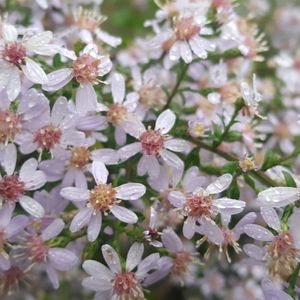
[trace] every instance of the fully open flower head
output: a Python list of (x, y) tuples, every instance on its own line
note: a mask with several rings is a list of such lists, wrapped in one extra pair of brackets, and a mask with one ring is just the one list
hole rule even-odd
[(16, 99), (20, 92), (21, 88), (21, 79), (23, 75), (33, 83), (45, 84), (48, 83), (48, 78), (41, 66), (29, 57), (32, 53), (45, 56), (54, 55), (57, 51), (57, 47), (51, 45), (51, 41), (54, 35), (49, 31), (41, 32), (31, 35), (25, 33), (21, 39), (18, 38), (19, 34), (17, 29), (12, 25), (6, 24), (4, 23), (2, 27), (2, 33), (0, 41), (0, 88), (1, 89), (5, 88), (8, 97), (11, 101)]
[(137, 99), (134, 97), (125, 97), (125, 80), (124, 76), (118, 73), (114, 73), (111, 77), (111, 87), (113, 100), (113, 104), (109, 106), (102, 105), (101, 111), (102, 110), (107, 112), (107, 119), (109, 123), (115, 127), (115, 141), (120, 145), (124, 145), (126, 142), (126, 131), (128, 127), (134, 127), (138, 123), (137, 116), (133, 113), (137, 105)]
[(54, 288), (57, 289), (59, 286), (59, 280), (58, 276), (57, 271), (68, 271), (77, 264), (78, 260), (77, 256), (71, 251), (67, 249), (63, 248), (53, 247), (51, 244), (51, 239), (52, 239), (59, 235), (65, 226), (64, 222), (59, 218), (54, 220), (39, 234), (28, 234), (25, 243), (24, 250), (20, 249), (20, 258), (23, 254), (24, 259), (29, 259), (33, 266), (37, 265), (45, 267), (48, 276)]
[(159, 254), (157, 253), (151, 254), (142, 260), (142, 256), (144, 251), (144, 245), (136, 242), (130, 248), (127, 255), (126, 264), (124, 270), (121, 266), (119, 257), (115, 250), (109, 245), (106, 244), (102, 246), (102, 254), (108, 268), (103, 264), (93, 260), (88, 260), (83, 263), (83, 269), (91, 276), (84, 279), (82, 285), (86, 288), (97, 292), (95, 298), (98, 300), (142, 300), (146, 299), (143, 290), (143, 283), (149, 275), (149, 272), (158, 268)]
[(220, 257), (224, 253), (229, 263), (232, 261), (229, 255), (229, 247), (232, 247), (237, 255), (242, 251), (239, 245), (238, 241), (240, 237), (244, 232), (245, 225), (254, 223), (257, 217), (257, 216), (254, 212), (250, 212), (240, 219), (236, 225), (232, 228), (229, 228), (228, 224), (232, 218), (224, 215), (222, 218), (222, 226), (218, 226), (213, 220), (209, 219), (204, 219), (199, 227), (197, 225), (196, 231), (204, 236), (196, 243), (198, 247), (207, 240), (209, 245), (204, 258), (209, 259), (211, 251), (215, 248), (215, 246), (219, 247), (219, 251)]
[(55, 102), (50, 113), (49, 103), (47, 112), (39, 122), (28, 122), (27, 131), (20, 136), (17, 142), (20, 146), (20, 152), (23, 154), (28, 154), (37, 150), (41, 152), (44, 151), (48, 151), (52, 152), (57, 148), (65, 148), (68, 146), (76, 146), (82, 144), (85, 138), (85, 133), (75, 130), (76, 121), (73, 115), (69, 113), (67, 99), (64, 97), (59, 97)]
[(118, 219), (123, 222), (130, 224), (136, 223), (139, 220), (134, 212), (118, 204), (123, 200), (137, 200), (145, 194), (146, 190), (144, 185), (137, 183), (130, 183), (124, 184), (118, 187), (113, 187), (111, 183), (107, 183), (108, 176), (108, 172), (104, 164), (99, 161), (94, 161), (92, 164), (92, 171), (96, 184), (94, 188), (90, 190), (73, 187), (66, 187), (61, 190), (61, 195), (67, 199), (75, 202), (86, 203), (86, 205), (82, 208), (79, 211), (72, 221), (70, 227), (71, 232), (76, 232), (88, 224), (88, 231), (87, 233), (89, 241), (95, 241), (99, 234), (102, 222), (102, 214), (106, 215), (110, 212)]
[(181, 211), (183, 215), (187, 217), (184, 223), (183, 230), (183, 235), (187, 238), (191, 239), (194, 235), (197, 221), (201, 223), (206, 218), (210, 219), (219, 213), (222, 215), (228, 216), (239, 213), (242, 211), (245, 206), (245, 202), (243, 201), (227, 198), (226, 197), (222, 198), (214, 199), (213, 195), (221, 193), (229, 187), (232, 181), (232, 174), (224, 174), (216, 179), (213, 183), (209, 184), (206, 189), (199, 187), (188, 193), (184, 193), (179, 191), (174, 191), (169, 194), (168, 199), (172, 205)]
[(140, 122), (127, 128), (127, 132), (139, 140), (138, 142), (124, 146), (119, 151), (120, 159), (124, 161), (140, 152), (142, 153), (142, 157), (139, 161), (137, 168), (138, 175), (142, 176), (148, 173), (150, 177), (155, 178), (159, 175), (160, 167), (160, 160), (175, 170), (183, 170), (184, 165), (181, 159), (171, 151), (187, 153), (191, 150), (191, 144), (188, 142), (182, 139), (173, 138), (167, 135), (174, 125), (176, 120), (176, 115), (169, 109), (162, 112), (157, 118), (154, 129), (150, 127), (147, 130), (144, 125)]
[(4, 205), (0, 210), (0, 270), (8, 270), (11, 266), (10, 258), (8, 253), (7, 253), (6, 249), (10, 247), (10, 239), (14, 237), (23, 230), (27, 223), (28, 219), (25, 215), (20, 215), (13, 217), (12, 216), (13, 211), (13, 207), (8, 205)]
[(2, 161), (0, 161), (6, 173), (4, 176), (0, 176), (0, 200), (4, 206), (11, 206), (14, 208), (17, 202), (21, 205), (24, 210), (33, 216), (39, 218), (43, 217), (44, 213), (44, 209), (39, 203), (29, 196), (25, 194), (27, 190), (28, 191), (33, 191), (38, 189), (42, 187), (46, 182), (46, 178), (45, 174), (41, 170), (37, 170), (38, 164), (37, 159), (31, 158), (24, 162), (20, 169), (18, 173), (15, 173), (15, 169), (17, 157), (16, 147), (11, 143), (7, 148), (7, 150)]
[(200, 263), (197, 252), (192, 250), (185, 247), (179, 236), (176, 234), (172, 228), (168, 228), (163, 230), (161, 238), (164, 246), (171, 252), (172, 262), (172, 266), (171, 273), (174, 277), (177, 282), (183, 283), (195, 274), (197, 270)]
[(99, 55), (97, 46), (93, 44), (89, 44), (84, 49), (79, 57), (73, 56), (73, 64), (72, 68), (66, 68), (54, 71), (48, 75), (49, 82), (43, 86), (43, 89), (50, 92), (58, 90), (62, 88), (74, 78), (78, 82), (79, 86), (76, 93), (76, 101), (77, 105), (88, 107), (89, 111), (95, 111), (99, 110), (99, 105), (97, 101), (97, 96), (93, 86), (101, 82), (98, 76), (103, 76), (110, 72), (112, 67), (112, 63), (107, 55)]
[(107, 20), (107, 17), (102, 15), (94, 9), (87, 9), (80, 6), (74, 8), (70, 20), (67, 21), (71, 23), (66, 32), (66, 36), (71, 34), (71, 38), (74, 35), (78, 36), (84, 43), (88, 44), (92, 43), (97, 40), (102, 42), (112, 47), (117, 47), (122, 43), (122, 39), (118, 37), (113, 36), (106, 32), (101, 29), (101, 25)]
[(214, 51), (216, 47), (214, 43), (204, 37), (204, 36), (213, 34), (210, 28), (206, 27), (207, 21), (203, 14), (196, 10), (185, 10), (173, 18), (172, 23), (172, 28), (168, 28), (157, 33), (157, 36), (152, 40), (151, 45), (155, 48), (162, 48), (164, 51), (169, 52), (169, 57), (171, 61), (178, 61), (181, 57), (186, 64), (191, 63), (193, 59), (193, 54), (202, 59), (206, 59), (209, 51)]
[(299, 259), (300, 251), (300, 239), (298, 227), (299, 225), (299, 209), (289, 218), (289, 229), (282, 227), (280, 220), (274, 208), (266, 207), (261, 207), (261, 214), (263, 218), (272, 231), (260, 225), (254, 224), (249, 224), (244, 226), (244, 230), (246, 234), (256, 240), (265, 243), (263, 248), (253, 244), (246, 244), (243, 249), (250, 258), (247, 262), (251, 262), (258, 264), (262, 261), (266, 263), (266, 266), (269, 276), (277, 280), (286, 281), (296, 268)]

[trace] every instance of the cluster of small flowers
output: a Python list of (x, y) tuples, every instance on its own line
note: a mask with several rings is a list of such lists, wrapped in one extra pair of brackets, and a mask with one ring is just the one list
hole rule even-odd
[[(146, 20), (144, 25), (149, 35), (135, 39), (131, 46), (115, 52), (123, 40), (101, 29), (106, 17), (100, 13), (103, 1), (81, 0), (70, 1), (48, 0), (33, 0), (21, 5), (26, 13), (31, 12), (30, 19), (22, 21), (22, 10), (8, 8), (6, 1), (0, 1), (0, 6), (8, 11), (0, 20), (0, 297), (18, 292), (36, 293), (27, 283), (45, 272), (54, 289), (58, 289), (61, 276), (68, 270), (75, 280), (82, 279), (82, 287), (96, 292), (95, 299), (138, 300), (147, 298), (148, 287), (162, 280), (170, 280), (171, 285), (180, 284), (195, 287), (205, 297), (223, 299), (291, 300), (295, 294), (300, 267), (300, 210), (299, 205), (300, 195), (298, 134), (300, 56), (296, 50), (300, 35), (300, 9), (275, 5), (273, 0), (248, 0), (246, 4), (228, 0), (156, 0), (157, 10), (154, 19)], [(265, 37), (258, 29), (261, 20), (270, 25), (270, 51)], [(244, 6), (255, 14), (251, 19), (237, 12)], [(126, 261), (122, 259), (123, 246), (129, 248)], [(148, 9), (145, 1), (136, 9)], [(83, 270), (90, 276), (82, 278)]]

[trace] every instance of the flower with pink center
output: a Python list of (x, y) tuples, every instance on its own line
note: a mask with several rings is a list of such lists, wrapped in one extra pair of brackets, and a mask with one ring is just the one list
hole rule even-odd
[(193, 253), (193, 249), (188, 249), (186, 246), (185, 248), (183, 243), (179, 237), (172, 228), (168, 228), (163, 230), (161, 239), (163, 244), (171, 253), (172, 260), (172, 264), (171, 273), (178, 282), (184, 283), (191, 275), (196, 273), (200, 262), (198, 255), (199, 255), (195, 250)]
[(0, 89), (5, 89), (8, 97), (10, 101), (15, 100), (19, 94), (21, 89), (21, 75), (23, 75), (33, 83), (44, 84), (48, 83), (48, 79), (47, 76), (39, 64), (32, 60), (29, 56), (31, 53), (45, 56), (54, 55), (58, 49), (55, 45), (51, 45), (51, 40), (53, 39), (53, 35), (50, 31), (40, 32), (31, 36), (25, 33), (20, 41), (18, 37), (19, 34), (16, 28), (12, 25), (4, 23), (2, 27), (2, 37), (0, 41), (0, 65), (1, 69), (0, 76)]
[(133, 97), (125, 97), (125, 81), (124, 76), (118, 73), (114, 73), (111, 77), (111, 87), (113, 100), (113, 104), (109, 106), (102, 105), (101, 110), (108, 112), (106, 116), (108, 122), (115, 127), (115, 140), (117, 144), (122, 145), (126, 143), (126, 132), (128, 127), (136, 126), (137, 122), (139, 124), (137, 117), (134, 113), (137, 105), (137, 100)]
[(282, 228), (280, 220), (274, 208), (268, 207), (261, 207), (261, 214), (265, 222), (272, 230), (272, 231), (260, 225), (252, 224), (245, 225), (244, 230), (247, 235), (258, 241), (263, 242), (264, 247), (262, 248), (253, 244), (248, 244), (244, 245), (244, 251), (250, 258), (245, 261), (248, 263), (261, 264), (261, 262), (265, 262), (268, 273), (271, 278), (282, 281), (286, 281), (296, 268), (298, 263), (300, 251), (300, 237), (298, 229), (299, 223), (300, 210), (298, 209), (293, 213), (289, 219), (289, 228)]
[(178, 61), (181, 57), (187, 65), (193, 61), (193, 54), (202, 59), (206, 59), (208, 55), (208, 52), (215, 51), (216, 47), (213, 42), (202, 37), (213, 33), (210, 28), (206, 27), (207, 21), (204, 15), (200, 14), (198, 10), (186, 10), (181, 12), (173, 18), (173, 24), (172, 28), (162, 29), (157, 28), (157, 35), (151, 42), (152, 47), (156, 48), (160, 48), (169, 53), (169, 57), (171, 61)]
[(226, 257), (228, 262), (231, 263), (231, 259), (229, 255), (229, 247), (232, 247), (238, 255), (242, 251), (239, 245), (238, 241), (240, 237), (244, 232), (245, 225), (254, 223), (257, 217), (257, 216), (254, 212), (250, 212), (241, 218), (238, 222), (233, 228), (229, 228), (228, 224), (232, 218), (226, 216), (221, 219), (222, 227), (218, 226), (213, 220), (206, 219), (201, 222), (201, 225), (196, 227), (196, 232), (204, 236), (197, 242), (197, 247), (198, 247), (207, 240), (208, 244), (208, 248), (204, 258), (208, 259), (212, 250), (216, 245), (219, 249), (220, 256), (224, 253)]
[(119, 300), (127, 299), (138, 300), (142, 300), (146, 299), (144, 294), (143, 285), (150, 272), (156, 270), (158, 267), (158, 263), (160, 258), (158, 253), (151, 254), (142, 260), (144, 249), (144, 245), (136, 242), (130, 247), (127, 255), (126, 264), (124, 270), (121, 266), (120, 260), (117, 253), (111, 246), (106, 244), (102, 246), (102, 254), (108, 268), (103, 264), (93, 260), (86, 260), (83, 264), (83, 269), (91, 276), (82, 280), (82, 285), (86, 288), (97, 292), (95, 298), (95, 299), (108, 300), (112, 299)]
[(58, 276), (57, 271), (68, 271), (72, 268), (77, 264), (78, 260), (77, 256), (71, 251), (67, 249), (63, 248), (51, 247), (51, 239), (52, 239), (59, 235), (65, 226), (64, 222), (59, 218), (54, 220), (44, 229), (42, 231), (40, 235), (35, 234), (31, 235), (29, 233), (26, 242), (24, 256), (25, 259), (29, 259), (32, 263), (33, 266), (38, 265), (45, 265), (47, 274), (54, 288), (57, 289), (59, 286), (59, 280)]
[(71, 41), (74, 35), (81, 39), (84, 43), (89, 44), (94, 42), (94, 39), (104, 43), (112, 47), (117, 47), (122, 43), (122, 39), (118, 37), (113, 36), (106, 32), (101, 29), (101, 25), (106, 21), (107, 17), (100, 14), (96, 10), (83, 8), (84, 7), (80, 6), (75, 8), (72, 12), (72, 16), (70, 21), (70, 25), (66, 31), (67, 36), (71, 35)]
[(162, 112), (157, 118), (154, 129), (150, 127), (147, 130), (144, 125), (140, 122), (127, 128), (127, 132), (131, 135), (137, 138), (140, 141), (123, 147), (119, 151), (120, 160), (124, 161), (140, 152), (142, 153), (142, 157), (139, 161), (137, 168), (138, 175), (143, 176), (148, 173), (150, 177), (155, 178), (159, 175), (160, 167), (160, 162), (164, 162), (168, 166), (177, 171), (182, 171), (184, 165), (181, 159), (171, 151), (187, 153), (192, 149), (191, 143), (190, 143), (182, 139), (173, 138), (167, 135), (174, 125), (176, 120), (176, 115), (169, 109)]
[(41, 170), (37, 170), (38, 164), (37, 159), (31, 158), (24, 162), (19, 171), (17, 175), (15, 172), (15, 169), (17, 157), (16, 147), (12, 144), (9, 144), (6, 150), (5, 154), (1, 163), (7, 174), (1, 177), (0, 178), (0, 201), (6, 205), (11, 206), (14, 208), (17, 202), (21, 205), (23, 209), (31, 215), (40, 218), (44, 216), (44, 210), (42, 206), (32, 198), (24, 193), (27, 191), (33, 191), (38, 189), (42, 187), (46, 182), (46, 178), (45, 174)]
[(75, 130), (76, 120), (73, 115), (69, 112), (67, 99), (63, 97), (59, 97), (55, 102), (52, 108), (52, 112), (50, 114), (50, 108), (48, 103), (48, 110), (41, 120), (37, 123), (33, 122), (28, 124), (26, 132), (21, 135), (16, 142), (20, 145), (20, 152), (23, 154), (28, 154), (37, 150), (41, 153), (44, 151), (50, 151), (51, 154), (56, 148), (65, 148), (68, 146), (76, 146), (82, 144), (85, 138), (85, 133)]
[(228, 216), (239, 213), (244, 209), (245, 205), (244, 201), (237, 200), (224, 197), (222, 198), (214, 199), (212, 195), (219, 194), (228, 188), (232, 181), (232, 174), (224, 174), (216, 179), (213, 183), (209, 184), (206, 189), (199, 187), (195, 188), (193, 191), (186, 194), (180, 191), (173, 191), (168, 194), (168, 199), (173, 206), (180, 210), (183, 215), (187, 217), (184, 223), (183, 230), (183, 234), (186, 238), (190, 239), (194, 236), (196, 228), (196, 222), (202, 223), (206, 219), (211, 219), (219, 213), (224, 216)]
[(87, 204), (83, 207), (82, 207), (72, 221), (70, 227), (71, 232), (76, 232), (88, 224), (87, 236), (89, 241), (95, 241), (97, 238), (101, 229), (102, 219), (102, 214), (106, 215), (110, 212), (118, 219), (123, 222), (130, 224), (136, 223), (139, 220), (134, 212), (118, 204), (123, 200), (131, 200), (129, 201), (137, 200), (145, 194), (146, 190), (144, 185), (137, 183), (127, 183), (117, 187), (113, 187), (111, 183), (107, 183), (108, 176), (108, 172), (102, 161), (94, 161), (92, 164), (92, 171), (96, 184), (91, 190), (74, 187), (66, 187), (61, 190), (61, 196), (74, 202), (83, 203)]
[(97, 101), (97, 96), (93, 87), (102, 81), (97, 77), (103, 76), (110, 72), (112, 64), (108, 56), (98, 54), (98, 50), (97, 46), (93, 44), (89, 44), (84, 49), (82, 53), (78, 58), (74, 57), (73, 65), (72, 68), (66, 68), (58, 70), (48, 74), (48, 84), (43, 85), (43, 89), (50, 92), (58, 90), (62, 88), (74, 78), (78, 82), (79, 86), (76, 93), (76, 103), (82, 103), (88, 107), (90, 111), (98, 111), (100, 105)]
[(27, 223), (28, 219), (26, 216), (20, 215), (13, 217), (12, 216), (13, 211), (13, 207), (9, 205), (4, 205), (0, 210), (0, 270), (8, 270), (11, 266), (9, 254), (6, 252), (6, 248), (10, 247), (9, 241), (24, 229)]

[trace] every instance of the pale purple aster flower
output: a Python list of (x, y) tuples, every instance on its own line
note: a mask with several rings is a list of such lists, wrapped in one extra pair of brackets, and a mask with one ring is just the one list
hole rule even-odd
[(46, 182), (46, 178), (45, 174), (41, 170), (37, 170), (38, 164), (37, 159), (31, 158), (24, 162), (19, 171), (18, 174), (14, 173), (16, 164), (17, 156), (16, 148), (13, 144), (9, 144), (6, 153), (3, 158), (2, 165), (6, 172), (6, 175), (0, 177), (0, 201), (6, 205), (12, 206), (14, 208), (17, 202), (21, 205), (23, 209), (31, 215), (38, 218), (43, 217), (44, 213), (44, 209), (39, 203), (29, 196), (25, 195), (25, 191), (33, 191), (38, 189), (42, 187)]
[(113, 102), (109, 107), (105, 105), (100, 109), (107, 112), (107, 118), (108, 122), (112, 124), (115, 128), (115, 133), (114, 135), (116, 143), (123, 146), (126, 142), (126, 131), (128, 127), (133, 127), (138, 123), (137, 116), (135, 116), (134, 111), (137, 105), (137, 99), (134, 97), (125, 97), (125, 81), (124, 76), (118, 73), (114, 73), (111, 77), (110, 81), (111, 83), (111, 88), (112, 92)]
[(36, 124), (28, 122), (27, 132), (18, 137), (17, 143), (20, 145), (20, 152), (23, 154), (28, 154), (37, 150), (41, 153), (45, 150), (52, 152), (55, 148), (65, 148), (68, 146), (76, 146), (82, 144), (85, 138), (85, 133), (75, 130), (75, 119), (68, 109), (68, 103), (65, 97), (60, 97), (55, 101), (50, 114), (50, 109), (48, 109), (47, 114)]
[(293, 298), (282, 290), (282, 288), (277, 284), (273, 283), (270, 279), (266, 278), (262, 280), (262, 288), (265, 300), (293, 300)]
[(177, 281), (183, 284), (184, 282), (189, 280), (188, 276), (189, 277), (196, 273), (197, 270), (200, 263), (199, 256), (196, 250), (185, 247), (183, 243), (179, 237), (172, 228), (168, 228), (163, 230), (161, 238), (163, 244), (171, 253), (172, 262), (172, 266), (171, 273), (175, 279)]
[(53, 151), (53, 159), (40, 161), (39, 168), (47, 175), (47, 181), (51, 182), (55, 181), (62, 180), (62, 186), (66, 187), (74, 185), (79, 188), (87, 188), (87, 178), (86, 174), (91, 171), (91, 161), (100, 161), (107, 165), (117, 164), (118, 160), (118, 154), (116, 150), (107, 148), (91, 150), (87, 142), (68, 149), (57, 149)]
[(49, 82), (42, 86), (45, 91), (55, 91), (62, 88), (74, 78), (79, 84), (76, 94), (76, 102), (84, 103), (90, 111), (98, 111), (100, 105), (97, 101), (97, 96), (93, 86), (102, 81), (97, 77), (106, 75), (112, 69), (112, 63), (107, 55), (99, 55), (97, 46), (93, 44), (89, 44), (84, 49), (82, 53), (77, 59), (75, 56), (72, 68), (66, 68), (58, 70), (48, 74)]
[(151, 46), (155, 48), (163, 48), (169, 51), (169, 58), (173, 61), (178, 61), (181, 57), (186, 64), (191, 63), (193, 59), (193, 54), (202, 59), (206, 59), (208, 55), (208, 52), (215, 51), (216, 46), (213, 42), (206, 39), (202, 36), (210, 35), (214, 32), (210, 28), (206, 27), (207, 23), (205, 16), (194, 10), (183, 10), (180, 14), (173, 18), (172, 28), (163, 29), (151, 42)]
[(64, 222), (61, 219), (57, 218), (46, 227), (39, 235), (35, 234), (29, 234), (26, 240), (25, 251), (24, 253), (25, 259), (29, 259), (32, 263), (33, 266), (37, 264), (41, 264), (45, 266), (47, 274), (54, 288), (57, 289), (59, 286), (59, 280), (58, 276), (57, 271), (68, 271), (72, 268), (77, 264), (78, 260), (77, 256), (71, 251), (67, 249), (63, 248), (51, 247), (51, 243), (49, 241), (59, 235), (65, 226)]
[(263, 248), (253, 244), (247, 244), (243, 247), (244, 251), (251, 259), (246, 260), (246, 263), (259, 264), (265, 261), (268, 273), (271, 277), (280, 280), (286, 281), (296, 268), (299, 260), (300, 248), (300, 237), (298, 232), (299, 220), (299, 209), (289, 218), (289, 229), (281, 227), (281, 222), (274, 208), (268, 207), (261, 207), (261, 214), (264, 220), (269, 227), (272, 228), (272, 231), (260, 225), (254, 224), (248, 224), (244, 226), (244, 231), (247, 235), (256, 240), (265, 243)]
[(102, 214), (106, 215), (110, 212), (118, 219), (123, 222), (130, 224), (136, 223), (139, 220), (134, 212), (118, 204), (123, 200), (137, 200), (145, 194), (146, 190), (144, 185), (137, 183), (130, 183), (124, 184), (118, 187), (114, 187), (110, 184), (107, 183), (108, 176), (108, 172), (104, 164), (99, 161), (94, 161), (92, 164), (92, 170), (93, 176), (97, 185), (91, 190), (72, 187), (66, 187), (61, 190), (61, 195), (65, 198), (72, 201), (86, 204), (83, 208), (82, 207), (72, 221), (70, 227), (71, 232), (76, 232), (88, 224), (88, 231), (87, 233), (89, 241), (95, 241), (98, 236), (101, 229), (102, 219)]
[(55, 54), (57, 48), (50, 44), (51, 40), (53, 39), (53, 35), (50, 31), (40, 32), (31, 36), (24, 34), (22, 40), (18, 40), (18, 30), (12, 25), (4, 23), (2, 27), (2, 38), (0, 41), (0, 47), (1, 51), (0, 64), (1, 69), (0, 76), (0, 89), (5, 88), (10, 101), (14, 100), (19, 95), (21, 88), (21, 74), (25, 75), (27, 79), (34, 83), (44, 84), (48, 83), (48, 77), (38, 63), (29, 58), (29, 54), (32, 53), (47, 56)]
[(241, 218), (238, 222), (233, 228), (229, 228), (228, 224), (231, 220), (231, 216), (222, 216), (222, 226), (218, 226), (213, 220), (209, 219), (203, 219), (200, 226), (196, 226), (196, 231), (204, 236), (197, 242), (197, 247), (198, 247), (207, 240), (210, 245), (205, 255), (205, 258), (208, 259), (212, 250), (212, 246), (216, 245), (219, 249), (220, 257), (223, 252), (226, 257), (228, 262), (231, 263), (231, 257), (230, 259), (228, 248), (232, 247), (238, 255), (242, 251), (239, 245), (238, 241), (240, 237), (244, 232), (245, 225), (254, 223), (257, 217), (257, 216), (254, 212), (250, 212)]
[(96, 40), (99, 40), (112, 47), (117, 47), (122, 43), (122, 39), (118, 37), (113, 36), (99, 28), (107, 19), (107, 17), (100, 14), (96, 10), (92, 9), (86, 9), (81, 6), (74, 8), (71, 16), (73, 16), (71, 28), (68, 28), (66, 34), (68, 35), (70, 34), (77, 35), (84, 43), (89, 44), (94, 42), (94, 34)]
[(119, 149), (119, 153), (120, 159), (124, 161), (140, 152), (142, 153), (142, 157), (139, 161), (137, 168), (138, 175), (142, 176), (148, 173), (150, 177), (155, 178), (159, 175), (160, 167), (160, 161), (164, 162), (164, 163), (177, 171), (183, 169), (184, 165), (181, 159), (171, 151), (187, 153), (192, 149), (192, 144), (182, 139), (174, 138), (167, 135), (174, 125), (176, 120), (176, 115), (169, 109), (162, 112), (157, 118), (154, 129), (148, 128), (147, 130), (142, 123), (136, 124), (136, 126), (128, 127), (127, 132), (138, 139), (140, 141), (125, 146)]
[(13, 206), (8, 205), (4, 205), (0, 210), (0, 270), (7, 270), (11, 267), (10, 258), (8, 254), (5, 249), (11, 244), (9, 242), (11, 238), (15, 236), (23, 230), (27, 223), (28, 217), (21, 215), (19, 215), (13, 218), (12, 216), (13, 210)]
[(93, 260), (86, 260), (83, 264), (83, 269), (91, 276), (82, 280), (82, 285), (86, 288), (97, 292), (94, 299), (101, 300), (141, 299), (146, 299), (144, 294), (143, 283), (148, 277), (150, 272), (158, 268), (159, 254), (157, 253), (151, 254), (142, 260), (142, 257), (144, 250), (143, 244), (135, 242), (130, 248), (127, 255), (126, 264), (124, 269), (122, 269), (119, 257), (115, 250), (111, 246), (106, 244), (102, 246), (102, 254), (108, 268), (103, 264)]
[(232, 174), (224, 174), (216, 179), (213, 183), (209, 184), (206, 189), (198, 187), (186, 194), (180, 191), (173, 191), (168, 195), (168, 199), (172, 205), (181, 211), (183, 215), (188, 217), (187, 218), (184, 223), (183, 230), (183, 235), (187, 238), (191, 238), (195, 235), (196, 222), (201, 222), (207, 218), (209, 219), (219, 213), (228, 216), (239, 213), (245, 208), (245, 202), (243, 201), (227, 198), (226, 197), (222, 198), (214, 199), (213, 195), (221, 193), (229, 187), (232, 181)]

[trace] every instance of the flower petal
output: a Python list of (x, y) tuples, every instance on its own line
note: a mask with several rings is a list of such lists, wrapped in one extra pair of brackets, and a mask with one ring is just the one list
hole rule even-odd
[(163, 111), (158, 117), (155, 124), (155, 130), (159, 130), (162, 134), (165, 134), (169, 132), (173, 127), (175, 123), (176, 119), (174, 112), (169, 109)]
[(219, 177), (212, 183), (206, 188), (206, 192), (210, 194), (216, 194), (220, 193), (228, 188), (232, 181), (232, 177), (233, 178), (231, 174), (225, 174)]
[(92, 166), (92, 173), (95, 180), (97, 184), (104, 184), (107, 182), (108, 176), (109, 175), (108, 171), (103, 162), (99, 161), (93, 161)]
[(146, 190), (145, 186), (143, 184), (137, 183), (126, 183), (128, 184), (124, 184), (116, 188), (117, 194), (116, 193), (116, 198), (124, 200), (136, 200), (143, 196), (145, 194)]
[(114, 273), (118, 273), (121, 272), (121, 266), (118, 254), (117, 253), (110, 245), (106, 244), (104, 245), (103, 245), (101, 249), (102, 251), (103, 257), (111, 271)]
[(133, 243), (128, 252), (126, 262), (126, 271), (130, 272), (131, 271), (141, 262), (143, 253), (144, 251), (144, 245), (141, 243), (136, 242), (134, 243)]
[(114, 205), (111, 209), (112, 214), (118, 219), (121, 221), (129, 224), (133, 224), (137, 222), (138, 220), (138, 218), (136, 214), (130, 210), (124, 207), (122, 207), (118, 205)]
[(34, 83), (45, 84), (47, 84), (49, 80), (46, 74), (39, 64), (28, 58), (25, 58), (25, 62), (26, 62), (25, 66), (22, 66), (22, 69), (25, 75), (28, 79)]
[(37, 218), (41, 218), (44, 216), (45, 212), (43, 207), (35, 200), (27, 196), (24, 195), (20, 197), (19, 202), (23, 209), (31, 215)]

